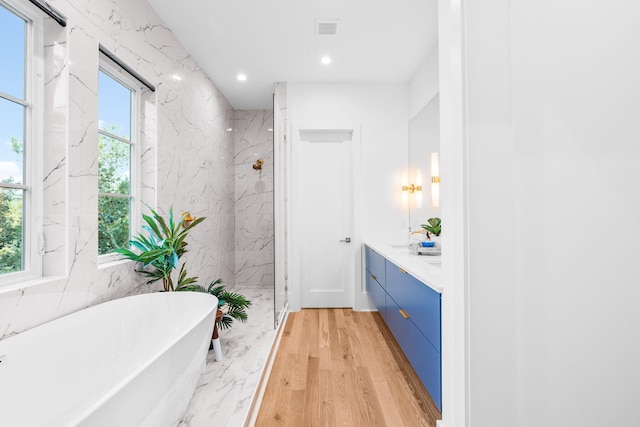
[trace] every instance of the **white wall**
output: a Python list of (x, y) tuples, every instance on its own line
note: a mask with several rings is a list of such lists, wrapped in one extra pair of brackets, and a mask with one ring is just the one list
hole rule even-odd
[[(45, 52), (45, 129), (46, 141), (42, 175), (44, 179), (43, 213), (45, 248), (43, 280), (0, 287), (0, 338), (19, 332), (49, 320), (100, 302), (123, 296), (135, 290), (144, 280), (133, 271), (132, 261), (97, 265), (97, 108), (98, 44), (103, 45), (157, 87), (157, 91), (144, 97), (143, 149), (140, 155), (144, 166), (141, 193), (144, 204), (166, 213), (172, 204), (176, 213), (188, 210), (196, 216), (209, 218), (191, 232), (188, 271), (206, 281), (220, 277), (229, 283), (234, 281), (233, 136), (224, 130), (232, 125), (233, 109), (144, 0), (55, 0), (50, 3), (68, 18), (68, 25), (63, 29), (49, 19)], [(182, 76), (181, 82), (173, 78), (174, 73)]]
[[(406, 241), (408, 232), (408, 215), (401, 203), (401, 179), (407, 165), (408, 117), (408, 96), (407, 85), (357, 84), (324, 84), (288, 83), (288, 120), (291, 127), (304, 126), (334, 126), (339, 123), (360, 126), (361, 144), (361, 157), (356, 161), (361, 172), (355, 179), (357, 191), (355, 221), (359, 230), (361, 239), (373, 239), (388, 242)], [(361, 296), (356, 296), (356, 308), (369, 308), (369, 301)], [(290, 284), (290, 296), (298, 291), (293, 288), (294, 284)], [(295, 297), (290, 298), (293, 310)], [(354, 244), (358, 245), (362, 242), (354, 240)], [(357, 282), (360, 287), (359, 272)]]
[(362, 216), (358, 219), (364, 238), (377, 239), (388, 241), (406, 240), (407, 225), (407, 214), (400, 203), (401, 174), (406, 169), (408, 153), (407, 148), (408, 134), (407, 85), (327, 84), (288, 83), (288, 117), (291, 124), (355, 123), (361, 126), (362, 150), (361, 164), (362, 170)]
[[(603, 5), (593, 0), (494, 2), (463, 2), (466, 25), (467, 146), (468, 282), (469, 296), (469, 417), (471, 426), (636, 426), (640, 351), (637, 330), (640, 323), (640, 274), (638, 270), (640, 227), (640, 167), (640, 126), (640, 57), (638, 53), (640, 3), (617, 0)], [(465, 160), (461, 154), (456, 163), (463, 167)]]
[(409, 83), (409, 118), (412, 119), (421, 111), (424, 106), (428, 104), (439, 91), (439, 52), (437, 44), (427, 55), (423, 62), (413, 75)]
[[(409, 138), (409, 171), (408, 183), (415, 183), (418, 169), (422, 176), (422, 183), (423, 189), (421, 194), (408, 195), (408, 202), (410, 206), (410, 225), (413, 230), (421, 230), (420, 224), (425, 223), (430, 217), (441, 217), (440, 208), (432, 207), (430, 175), (431, 168), (430, 157), (432, 152), (440, 152), (440, 132), (439, 128), (440, 106), (438, 97), (439, 89), (439, 51), (437, 45), (428, 54), (423, 62), (415, 72), (408, 84), (409, 104), (409, 121), (410, 125)], [(422, 197), (422, 206), (418, 208), (418, 196)]]

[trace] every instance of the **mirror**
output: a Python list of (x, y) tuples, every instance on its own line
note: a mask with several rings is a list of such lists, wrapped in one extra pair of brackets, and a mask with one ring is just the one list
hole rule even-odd
[(409, 183), (422, 187), (422, 191), (415, 191), (409, 195), (409, 223), (412, 230), (421, 230), (420, 225), (426, 223), (429, 218), (436, 217), (441, 217), (439, 204), (435, 207), (432, 201), (434, 190), (432, 183), (432, 168), (431, 163), (432, 153), (439, 153), (440, 149), (439, 114), (439, 95), (436, 94), (409, 123)]

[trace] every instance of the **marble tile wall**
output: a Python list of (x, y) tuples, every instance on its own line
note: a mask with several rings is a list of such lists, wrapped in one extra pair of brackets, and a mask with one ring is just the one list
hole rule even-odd
[(48, 19), (45, 23), (44, 157), (42, 175), (44, 192), (42, 221), (45, 244), (42, 280), (0, 286), (0, 338), (20, 332), (47, 321), (100, 302), (141, 291), (142, 278), (134, 272), (131, 262), (97, 263), (97, 73), (99, 61), (98, 47), (100, 43), (157, 87), (156, 91), (143, 93), (142, 132), (140, 156), (142, 167), (140, 195), (144, 213), (150, 206), (166, 214), (171, 205), (176, 213), (188, 210), (194, 215), (208, 217), (190, 235), (190, 252), (185, 256), (190, 274), (199, 276), (203, 283), (220, 277), (229, 285), (235, 284), (235, 260), (234, 136), (225, 130), (233, 125), (233, 109), (147, 3), (143, 0), (49, 0), (49, 4), (68, 17), (68, 26), (63, 28)]
[[(255, 286), (273, 289), (274, 279), (274, 229), (273, 206), (273, 112), (269, 110), (236, 110), (234, 118), (235, 153), (235, 268), (236, 286)], [(264, 163), (261, 170), (256, 170), (252, 167), (258, 159), (262, 159)]]

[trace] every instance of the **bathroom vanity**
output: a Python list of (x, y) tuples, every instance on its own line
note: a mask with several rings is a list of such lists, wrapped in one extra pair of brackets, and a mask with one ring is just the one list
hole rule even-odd
[(441, 392), (441, 293), (440, 281), (441, 273), (439, 256), (422, 256), (410, 254), (406, 246), (395, 247), (390, 245), (368, 242), (364, 245), (366, 276), (366, 288), (371, 300), (376, 307), (440, 411), (442, 411)]

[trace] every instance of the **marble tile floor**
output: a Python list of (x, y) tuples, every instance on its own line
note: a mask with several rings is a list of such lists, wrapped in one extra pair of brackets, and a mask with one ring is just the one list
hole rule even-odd
[(235, 322), (231, 328), (220, 332), (220, 339), (224, 360), (220, 362), (215, 361), (213, 350), (208, 351), (206, 369), (200, 377), (197, 387), (178, 427), (201, 427), (212, 426), (239, 427), (243, 425), (275, 335), (274, 323), (273, 288), (233, 287), (228, 290), (239, 292), (253, 302), (248, 312), (248, 321), (244, 323)]

